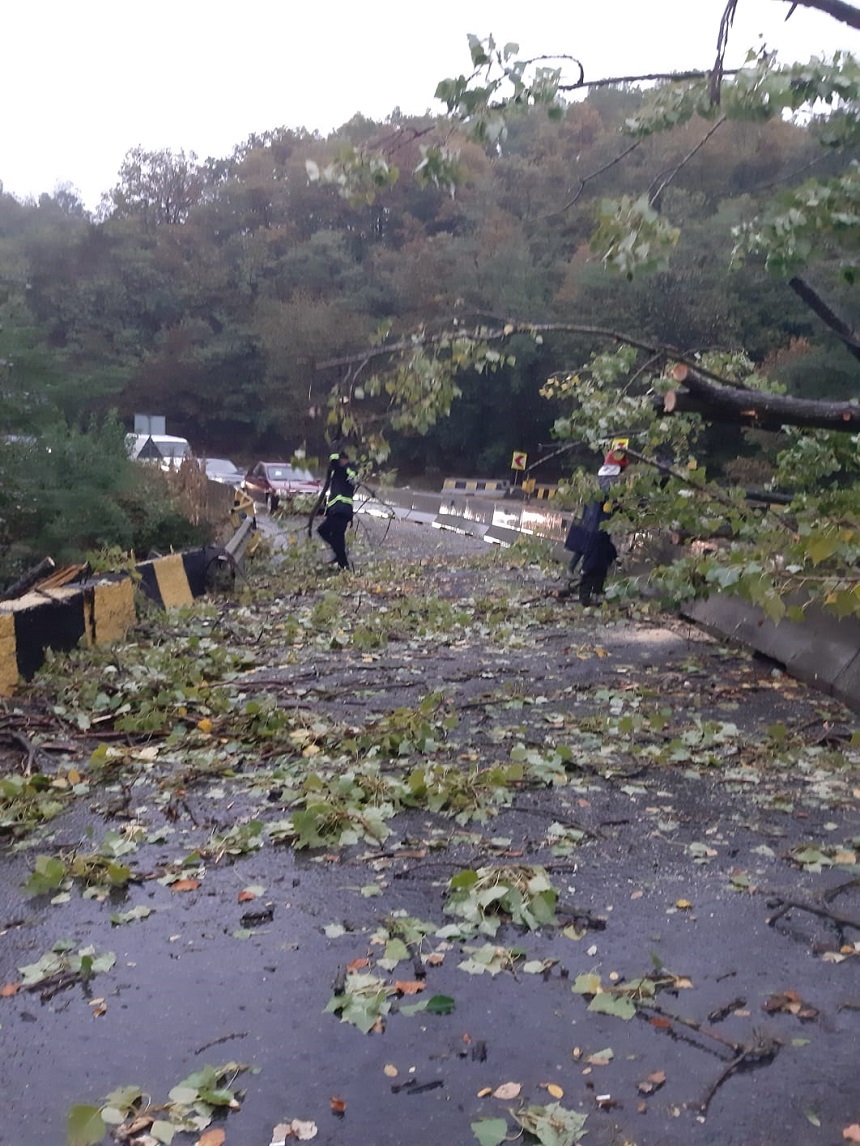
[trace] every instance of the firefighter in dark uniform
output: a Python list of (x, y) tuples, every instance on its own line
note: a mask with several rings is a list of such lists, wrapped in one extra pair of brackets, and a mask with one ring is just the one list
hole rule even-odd
[(317, 533), (333, 550), (334, 560), (340, 569), (350, 569), (350, 564), (346, 547), (346, 531), (353, 518), (353, 495), (358, 482), (358, 476), (355, 470), (351, 467), (348, 455), (344, 449), (330, 455), (328, 471), (320, 502), (325, 501), (325, 519), (318, 528)]
[(572, 577), (581, 559), (582, 565), (579, 593), (580, 602), (586, 606), (601, 599), (609, 569), (618, 556), (617, 551), (608, 533), (601, 528), (602, 523), (611, 517), (611, 505), (604, 498), (613, 485), (618, 481), (629, 462), (626, 451), (620, 442), (613, 444), (598, 471), (597, 482), (602, 496), (586, 505), (580, 521), (572, 523), (564, 547), (573, 553), (567, 569)]

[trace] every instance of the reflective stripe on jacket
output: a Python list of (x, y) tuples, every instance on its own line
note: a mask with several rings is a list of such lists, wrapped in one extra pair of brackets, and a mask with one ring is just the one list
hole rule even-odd
[(352, 516), (353, 510), (353, 493), (358, 480), (356, 472), (350, 468), (346, 469), (336, 465), (332, 472), (326, 507), (326, 513), (342, 514)]

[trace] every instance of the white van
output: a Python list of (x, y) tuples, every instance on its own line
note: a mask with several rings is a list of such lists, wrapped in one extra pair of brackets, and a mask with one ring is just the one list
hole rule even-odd
[(191, 455), (191, 448), (186, 438), (167, 435), (129, 434), (126, 439), (129, 456), (132, 460), (157, 462), (163, 470), (177, 469), (183, 460)]

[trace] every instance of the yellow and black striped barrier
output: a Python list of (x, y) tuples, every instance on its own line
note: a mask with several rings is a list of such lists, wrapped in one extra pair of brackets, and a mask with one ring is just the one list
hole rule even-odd
[(549, 500), (556, 496), (557, 490), (557, 486), (553, 484), (543, 484), (537, 483), (535, 479), (527, 479), (523, 481), (521, 488), (523, 492), (529, 500)]
[(449, 477), (444, 480), (442, 494), (455, 494), (461, 496), (481, 496), (491, 498), (502, 498), (507, 496), (512, 484), (506, 480), (482, 479), (469, 479)]
[(29, 680), (43, 664), (46, 650), (68, 651), (80, 645), (109, 644), (124, 638), (136, 620), (135, 595), (137, 586), (158, 605), (168, 609), (188, 605), (205, 591), (209, 555), (207, 550), (195, 550), (154, 559), (137, 565), (138, 580), (123, 574), (112, 575), (78, 585), (34, 589), (17, 599), (0, 603), (0, 695), (8, 695), (21, 680)]

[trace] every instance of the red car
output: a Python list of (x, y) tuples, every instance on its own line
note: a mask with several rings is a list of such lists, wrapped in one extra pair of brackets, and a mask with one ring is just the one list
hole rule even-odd
[(253, 499), (264, 503), (272, 513), (276, 510), (280, 501), (300, 496), (317, 497), (322, 489), (322, 483), (312, 475), (310, 471), (296, 467), (287, 462), (259, 462), (246, 474), (242, 484), (244, 489)]

